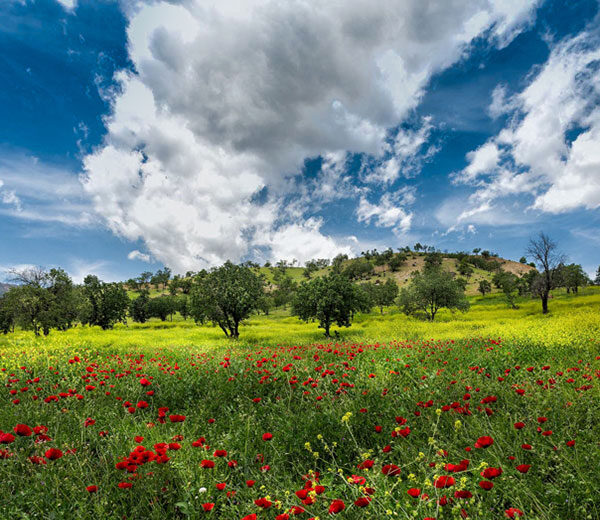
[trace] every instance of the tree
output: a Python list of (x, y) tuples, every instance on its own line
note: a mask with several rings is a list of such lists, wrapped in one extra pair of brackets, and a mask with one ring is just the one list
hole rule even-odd
[(236, 265), (228, 261), (223, 266), (213, 269), (197, 282), (191, 292), (190, 313), (198, 323), (208, 320), (219, 326), (227, 337), (239, 338), (239, 325), (241, 321), (248, 318), (257, 308), (264, 291), (264, 281), (249, 268)]
[(541, 280), (536, 282), (536, 291), (542, 302), (542, 306), (543, 314), (548, 313), (548, 300), (550, 291), (555, 287), (554, 274), (557, 268), (563, 261), (563, 255), (557, 250), (557, 245), (549, 236), (542, 232), (535, 238), (531, 238), (527, 250), (527, 254), (538, 264)]
[(600, 285), (600, 266), (599, 266), (596, 272), (596, 274), (594, 282), (595, 285)]
[(487, 280), (482, 280), (479, 282), (478, 291), (483, 295), (481, 296), (485, 296), (486, 293), (490, 293), (491, 291), (491, 285), (489, 281)]
[(380, 313), (383, 314), (383, 307), (386, 306), (392, 305), (398, 295), (399, 291), (397, 283), (392, 279), (388, 278), (385, 283), (378, 283), (374, 284), (369, 282), (363, 285), (364, 290), (367, 292), (372, 303), (380, 308)]
[(326, 337), (330, 338), (330, 328), (334, 323), (341, 327), (349, 327), (355, 312), (368, 310), (369, 306), (364, 292), (344, 275), (336, 272), (332, 272), (325, 276), (301, 283), (292, 302), (292, 314), (304, 321), (319, 321), (319, 327), (324, 329)]
[(473, 274), (474, 270), (473, 268), (468, 262), (465, 257), (465, 259), (461, 260), (458, 267), (458, 270), (460, 274), (467, 277), (467, 280)]
[(581, 265), (572, 263), (572, 264), (564, 266), (563, 275), (563, 282), (568, 292), (572, 291), (577, 294), (579, 287), (583, 287), (587, 285), (590, 281), (587, 275), (583, 269)]
[(458, 310), (465, 312), (469, 309), (469, 304), (460, 285), (454, 280), (451, 274), (438, 267), (434, 267), (415, 273), (408, 287), (401, 290), (399, 300), (399, 306), (405, 314), (412, 315), (423, 312), (430, 321), (434, 320), (437, 313), (441, 308), (447, 308), (453, 311)]
[(340, 273), (342, 270), (343, 263), (348, 260), (348, 256), (349, 255), (340, 253), (333, 258), (331, 265), (334, 272)]
[(72, 327), (73, 323), (77, 318), (77, 303), (76, 292), (72, 281), (68, 274), (62, 269), (58, 268), (52, 268), (47, 275), (47, 291), (51, 294), (52, 301), (49, 318), (51, 322), (51, 326), (62, 331)]
[(428, 253), (425, 258), (425, 269), (434, 269), (441, 268), (443, 258), (441, 253), (437, 252)]
[(523, 264), (527, 264), (527, 260), (525, 256), (522, 256), (519, 261), (519, 262)]
[(147, 289), (143, 289), (137, 298), (131, 301), (130, 306), (130, 314), (132, 318), (135, 322), (141, 323), (145, 323), (151, 316), (150, 311), (150, 301), (149, 292)]
[(37, 285), (34, 284), (30, 285), (21, 285), (11, 288), (6, 296), (10, 299), (16, 323), (26, 330), (32, 330), (37, 337), (42, 332), (46, 335), (48, 334), (52, 325), (52, 315), (51, 311), (52, 303), (52, 299), (50, 293), (44, 288)]
[(391, 258), (388, 263), (389, 267), (392, 272), (397, 272), (407, 260), (407, 258), (406, 254), (402, 253), (398, 253)]
[(150, 299), (148, 307), (149, 316), (158, 318), (162, 321), (166, 321), (169, 316), (172, 318), (173, 313), (176, 312), (176, 305), (175, 298), (170, 295), (162, 295)]
[(176, 305), (177, 309), (184, 320), (187, 320), (190, 314), (190, 310), (189, 297), (185, 293), (178, 297), (176, 301)]
[(495, 282), (502, 291), (508, 304), (512, 309), (516, 309), (515, 299), (519, 288), (519, 280), (517, 276), (511, 273), (503, 271), (501, 271), (495, 275)]
[(283, 306), (284, 308), (290, 303), (297, 288), (297, 282), (292, 279), (288, 274), (279, 276), (275, 276), (275, 281), (278, 287), (273, 292), (273, 303), (275, 307), (279, 307)]
[(316, 261), (314, 260), (310, 260), (306, 262), (305, 267), (303, 272), (303, 276), (308, 279), (310, 279), (313, 273), (318, 272), (319, 268)]
[(86, 324), (99, 326), (104, 330), (112, 328), (116, 322), (125, 322), (130, 301), (124, 288), (121, 283), (107, 283), (100, 280), (94, 275), (89, 275), (85, 277), (83, 287), (83, 293), (85, 300), (80, 318), (82, 323)]
[(8, 293), (0, 297), (0, 333), (6, 334), (10, 332), (14, 332), (15, 320), (14, 310), (10, 296), (9, 297)]

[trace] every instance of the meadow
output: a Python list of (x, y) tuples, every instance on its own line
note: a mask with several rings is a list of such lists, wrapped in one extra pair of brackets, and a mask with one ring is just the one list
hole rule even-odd
[(599, 459), (600, 397), (596, 382), (600, 374), (600, 290), (589, 287), (578, 295), (556, 293), (550, 304), (551, 314), (542, 316), (538, 300), (521, 299), (517, 310), (509, 309), (499, 294), (471, 298), (472, 309), (466, 314), (441, 313), (434, 323), (408, 318), (393, 310), (356, 316), (352, 328), (340, 330), (338, 338), (326, 341), (315, 323), (303, 324), (283, 310), (251, 318), (244, 324), (238, 342), (227, 340), (218, 328), (181, 321), (120, 325), (109, 331), (81, 326), (40, 339), (25, 331), (0, 338), (0, 373), (5, 388), (0, 394), (0, 518), (94, 518), (121, 519), (158, 518), (289, 519), (361, 518), (444, 519), (457, 518), (600, 519), (597, 467)]

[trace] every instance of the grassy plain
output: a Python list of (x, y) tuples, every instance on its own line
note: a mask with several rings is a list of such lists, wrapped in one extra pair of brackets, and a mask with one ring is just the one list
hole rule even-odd
[(0, 446), (1, 518), (103, 519), (176, 518), (270, 520), (345, 518), (457, 519), (461, 518), (600, 519), (597, 465), (600, 455), (597, 431), (600, 427), (600, 290), (590, 287), (578, 295), (554, 294), (548, 315), (542, 317), (538, 300), (522, 299), (517, 310), (508, 309), (500, 295), (471, 298), (471, 311), (465, 314), (441, 313), (434, 324), (408, 318), (388, 308), (385, 314), (358, 315), (351, 328), (340, 330), (340, 337), (327, 342), (315, 324), (305, 324), (281, 311), (247, 320), (238, 343), (227, 340), (219, 329), (180, 320), (119, 326), (110, 331), (81, 327), (37, 339), (30, 333), (20, 332), (0, 338)]

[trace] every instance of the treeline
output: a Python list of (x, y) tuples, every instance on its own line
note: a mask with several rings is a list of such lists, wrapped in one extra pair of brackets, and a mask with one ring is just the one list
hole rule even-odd
[[(10, 333), (17, 327), (46, 335), (53, 329), (64, 330), (80, 324), (110, 329), (117, 323), (137, 322), (143, 323), (152, 318), (168, 321), (178, 312), (184, 320), (190, 318), (199, 324), (210, 323), (221, 328), (226, 336), (238, 338), (240, 324), (254, 313), (269, 314), (273, 308), (289, 307), (292, 314), (305, 321), (316, 321), (329, 337), (332, 325), (348, 327), (357, 312), (368, 312), (376, 307), (382, 314), (385, 307), (395, 304), (406, 314), (433, 320), (441, 308), (465, 312), (470, 308), (464, 292), (477, 267), (492, 272), (491, 282), (486, 279), (480, 281), (478, 289), (483, 296), (490, 292), (493, 285), (503, 293), (509, 306), (516, 309), (516, 297), (528, 295), (541, 298), (543, 312), (547, 312), (550, 291), (558, 286), (574, 293), (591, 282), (580, 265), (566, 264), (555, 243), (543, 233), (530, 241), (528, 253), (539, 269), (529, 269), (521, 276), (502, 270), (502, 264), (493, 253), (476, 249), (471, 253), (443, 253), (430, 246), (416, 244), (413, 251), (405, 247), (396, 252), (390, 249), (365, 251), (357, 259), (339, 255), (332, 260), (318, 259), (307, 262), (303, 272), (304, 280), (298, 283), (288, 271), (297, 263), (284, 261), (266, 265), (272, 275), (269, 281), (258, 264), (249, 261), (239, 265), (228, 262), (216, 268), (172, 276), (171, 270), (165, 267), (154, 273), (146, 272), (123, 283), (103, 281), (90, 274), (77, 286), (63, 269), (34, 268), (10, 272), (16, 285), (0, 298), (0, 332)], [(393, 277), (369, 281), (376, 265), (394, 273), (416, 256), (415, 251), (424, 257), (423, 269), (411, 271), (411, 279), (401, 291)], [(458, 263), (458, 274), (443, 269), (443, 258), (455, 258)], [(164, 292), (151, 298), (151, 288)], [(600, 284), (600, 266), (594, 283)]]

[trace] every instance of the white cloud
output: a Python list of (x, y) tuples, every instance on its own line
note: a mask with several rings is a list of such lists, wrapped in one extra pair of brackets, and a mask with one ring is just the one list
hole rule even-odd
[[(498, 211), (497, 199), (526, 194), (532, 197), (531, 209), (552, 213), (560, 213), (578, 208), (597, 209), (600, 205), (600, 111), (597, 104), (600, 99), (600, 76), (596, 73), (600, 55), (600, 41), (595, 33), (583, 32), (577, 36), (559, 43), (553, 48), (547, 61), (537, 72), (524, 90), (507, 100), (503, 94), (496, 95), (497, 106), (493, 111), (507, 111), (511, 116), (507, 125), (501, 132), (479, 148), (467, 154), (468, 166), (454, 177), (456, 181), (476, 184), (477, 189), (470, 198), (470, 202), (457, 217), (456, 223), (468, 221), (474, 215), (493, 207)], [(575, 139), (568, 138), (571, 131), (578, 132)]]
[(77, 6), (77, 0), (56, 0), (58, 3), (62, 5), (65, 9), (70, 11), (74, 10)]
[(397, 235), (405, 233), (409, 230), (412, 222), (413, 215), (404, 207), (413, 203), (415, 199), (413, 189), (406, 188), (393, 193), (386, 193), (380, 198), (379, 203), (375, 204), (370, 203), (366, 197), (361, 197), (357, 212), (357, 218), (359, 222), (373, 223), (378, 227), (386, 227), (391, 228)]
[[(380, 174), (381, 182), (392, 182), (399, 170), (413, 174), (420, 168), (417, 151), (423, 148), (432, 126), (428, 120), (417, 133), (398, 133), (391, 151), (387, 143), (388, 129), (396, 126), (417, 105), (431, 76), (463, 57), (472, 39), (486, 31), (495, 42), (503, 45), (531, 17), (536, 0), (493, 1), (489, 0), (440, 2), (436, 0), (319, 2), (315, 1), (233, 0), (208, 1), (188, 0), (180, 5), (162, 1), (129, 9), (128, 48), (136, 73), (118, 73), (119, 88), (104, 92), (111, 97), (112, 109), (107, 121), (108, 133), (102, 146), (85, 158), (82, 182), (95, 207), (114, 232), (130, 240), (143, 240), (151, 255), (179, 271), (239, 259), (258, 246), (270, 247), (273, 257), (295, 254), (307, 242), (315, 244), (316, 252), (346, 247), (324, 235), (299, 202), (285, 208), (282, 202), (298, 189), (289, 179), (299, 173), (305, 157), (325, 156), (322, 201), (333, 200), (341, 190), (353, 194), (351, 184), (337, 165), (346, 151), (364, 153), (389, 162)], [(387, 198), (390, 214), (370, 211), (364, 194), (353, 193), (361, 198), (363, 220), (381, 225), (394, 221), (395, 229), (408, 229), (411, 216)], [(257, 203), (254, 196), (267, 186), (268, 200)]]
[(130, 260), (137, 260), (149, 263), (152, 261), (151, 255), (146, 254), (141, 252), (138, 250), (133, 250), (126, 256)]
[(27, 221), (48, 223), (52, 222), (79, 227), (86, 227), (94, 224), (97, 219), (77, 176), (61, 168), (41, 163), (34, 157), (5, 153), (0, 158), (0, 199), (7, 207), (0, 206), (0, 215), (5, 215)]

